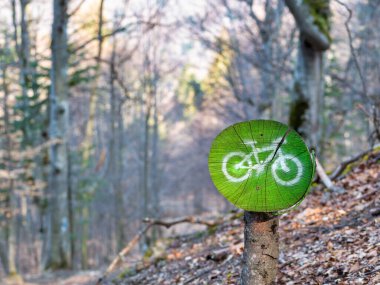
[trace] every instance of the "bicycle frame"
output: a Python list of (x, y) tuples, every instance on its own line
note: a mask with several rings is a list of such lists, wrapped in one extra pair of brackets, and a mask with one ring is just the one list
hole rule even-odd
[[(282, 140), (279, 138), (274, 141), (274, 144), (259, 149), (254, 145), (258, 142), (254, 141), (248, 141), (243, 144), (248, 145), (252, 147), (252, 152), (246, 155), (242, 161), (234, 167), (238, 169), (249, 169), (250, 171), (255, 170), (256, 170), (258, 175), (259, 174), (263, 171), (264, 171), (265, 165), (266, 164), (273, 158), (274, 153), (277, 148), (276, 143), (278, 143)], [(258, 154), (264, 152), (269, 152), (267, 151), (272, 151), (267, 157), (263, 162), (263, 160), (259, 160)], [(256, 164), (252, 166), (244, 166), (244, 165), (252, 156), (254, 157)], [(283, 161), (281, 158), (281, 166), (286, 173), (289, 169)], [(278, 148), (279, 159), (283, 156), (282, 150)]]

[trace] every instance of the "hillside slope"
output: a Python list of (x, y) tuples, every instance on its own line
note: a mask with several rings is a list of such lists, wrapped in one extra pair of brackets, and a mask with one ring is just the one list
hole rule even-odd
[[(328, 193), (321, 190), (313, 190), (299, 208), (281, 217), (280, 226), (280, 250), (278, 284), (380, 284), (380, 157), (378, 153), (372, 155), (364, 162), (358, 165), (338, 181), (339, 185), (347, 190), (341, 194)], [(243, 246), (243, 228), (242, 215), (238, 213), (234, 218), (216, 227), (193, 235), (179, 237), (161, 242), (162, 251), (134, 267), (125, 268), (112, 280), (112, 284), (137, 284), (142, 285), (155, 284), (239, 284)]]

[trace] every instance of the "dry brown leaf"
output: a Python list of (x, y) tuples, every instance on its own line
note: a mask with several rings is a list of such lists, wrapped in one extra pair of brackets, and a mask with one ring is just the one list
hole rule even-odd
[(360, 265), (358, 261), (351, 266), (349, 271), (350, 273), (358, 271), (360, 269)]

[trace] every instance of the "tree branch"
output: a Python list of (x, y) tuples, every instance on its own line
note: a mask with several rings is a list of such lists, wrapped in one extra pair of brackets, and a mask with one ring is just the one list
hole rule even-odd
[(308, 43), (312, 45), (314, 49), (321, 51), (327, 50), (330, 46), (330, 42), (326, 35), (320, 31), (318, 27), (314, 23), (313, 18), (309, 10), (309, 6), (302, 1), (296, 0), (285, 0), (285, 4), (286, 3), (290, 11), (293, 15), (301, 33), (304, 36)]
[(72, 17), (75, 13), (77, 13), (86, 0), (81, 0), (81, 1), (70, 13), (69, 12), (67, 16), (68, 18)]
[(250, 17), (254, 20), (259, 28), (261, 28), (261, 27), (263, 23), (257, 16), (253, 9), (253, 0), (241, 0), (242, 2), (246, 2), (246, 3), (249, 7), (249, 13)]
[[(124, 32), (128, 30), (132, 25), (133, 24), (128, 24), (130, 25), (123, 26), (116, 29), (109, 33), (101, 35), (101, 38), (104, 39), (115, 35), (121, 32)], [(97, 36), (91, 38), (87, 40), (83, 43), (71, 51), (74, 54), (78, 52), (78, 51), (84, 48), (89, 44), (99, 39), (99, 35), (95, 35)]]
[(162, 220), (147, 218), (143, 219), (143, 222), (147, 224), (134, 236), (134, 237), (123, 249), (123, 250), (119, 252), (117, 256), (108, 267), (104, 274), (98, 280), (97, 285), (100, 285), (105, 278), (113, 271), (114, 271), (119, 264), (123, 261), (125, 257), (134, 247), (146, 232), (153, 226), (163, 226), (167, 228), (182, 223), (186, 223), (206, 225), (206, 226), (211, 227), (221, 224), (225, 221), (232, 218), (238, 214), (234, 213), (233, 212), (233, 216), (229, 215), (218, 218), (214, 220), (209, 220), (203, 219), (199, 217), (189, 216), (181, 218), (166, 221)]
[(347, 167), (349, 165), (356, 161), (360, 160), (362, 158), (366, 155), (373, 151), (375, 149), (376, 149), (380, 148), (380, 144), (376, 145), (372, 148), (362, 152), (355, 156), (347, 160), (342, 162), (333, 172), (330, 176), (329, 176), (331, 180), (336, 180), (344, 171)]

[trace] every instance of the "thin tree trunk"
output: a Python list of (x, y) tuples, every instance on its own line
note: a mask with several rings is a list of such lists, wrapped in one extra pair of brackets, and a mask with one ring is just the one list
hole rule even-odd
[[(158, 161), (159, 153), (159, 128), (157, 98), (158, 94), (157, 93), (157, 89), (158, 73), (156, 65), (154, 69), (152, 92), (153, 102), (153, 124), (152, 143), (151, 180), (152, 210), (155, 216), (159, 219), (161, 210), (160, 207), (160, 196), (159, 173)], [(152, 229), (152, 240), (155, 241), (160, 237), (161, 233), (161, 229), (156, 227)]]
[(69, 101), (67, 71), (68, 67), (67, 32), (67, 25), (68, 19), (67, 14), (68, 0), (54, 0), (53, 4), (54, 16), (52, 30), (52, 43), (51, 47), (52, 55), (51, 82), (51, 87), (49, 97), (50, 110), (49, 133), (49, 139), (60, 139), (61, 142), (51, 147), (50, 152), (50, 163), (51, 167), (49, 177), (48, 217), (49, 223), (46, 252), (47, 256), (43, 266), (47, 269), (51, 269), (66, 268), (70, 266), (68, 256), (70, 253), (68, 231), (69, 227), (68, 212), (68, 193), (69, 189), (68, 172), (68, 155), (67, 142), (69, 127)]
[[(137, 107), (138, 118), (139, 124), (139, 128), (137, 129), (139, 138), (138, 154), (139, 164), (138, 173), (139, 181), (139, 221), (146, 217), (147, 213), (147, 204), (145, 192), (145, 153), (146, 131), (146, 126), (145, 119), (146, 115), (144, 111), (145, 102), (144, 95), (145, 89), (143, 89), (139, 95), (141, 99)], [(139, 241), (139, 246), (140, 250), (145, 250), (146, 245), (146, 241), (145, 237)]]
[[(21, 44), (20, 49), (18, 54), (19, 58), (20, 72), (20, 84), (22, 88), (22, 97), (23, 113), (25, 121), (24, 120), (22, 128), (24, 139), (24, 143), (30, 143), (30, 133), (28, 127), (27, 120), (29, 116), (28, 112), (29, 106), (28, 92), (30, 76), (30, 68), (29, 64), (30, 60), (30, 48), (28, 26), (26, 17), (29, 0), (20, 0), (21, 16)], [(14, 37), (17, 37), (16, 33)]]
[(75, 220), (74, 199), (73, 188), (71, 184), (72, 178), (71, 160), (70, 149), (68, 145), (67, 161), (68, 163), (68, 190), (67, 195), (68, 211), (69, 231), (70, 257), (69, 255), (70, 261), (71, 268), (72, 267), (74, 267), (74, 262), (76, 255), (75, 231)]
[(12, 22), (14, 31), (13, 36), (14, 41), (15, 43), (16, 51), (19, 55), (20, 48), (19, 46), (18, 33), (17, 15), (16, 6), (16, 0), (11, 0), (12, 14)]
[(5, 244), (6, 240), (7, 241), (6, 233), (5, 231), (0, 233), (0, 238), (1, 236), (2, 242), (0, 244), (0, 259), (2, 267), (5, 273), (6, 271), (7, 273), (7, 252), (7, 248)]
[(124, 245), (125, 240), (124, 233), (124, 226), (123, 221), (125, 217), (123, 215), (124, 210), (123, 197), (123, 193), (121, 187), (121, 165), (120, 138), (121, 108), (121, 102), (119, 102), (116, 92), (115, 84), (116, 76), (116, 38), (114, 38), (113, 43), (110, 66), (110, 127), (111, 131), (110, 142), (110, 154), (109, 175), (112, 187), (110, 187), (115, 199), (114, 201), (115, 205), (114, 210), (116, 246), (116, 250), (119, 251)]
[(241, 281), (242, 285), (269, 285), (276, 284), (276, 280), (279, 252), (279, 237), (278, 230), (279, 218), (269, 213), (258, 213), (245, 211), (244, 216), (245, 225), (244, 234), (244, 243), (243, 264), (241, 276)]
[(83, 150), (83, 163), (85, 167), (88, 165), (90, 157), (92, 140), (94, 128), (96, 108), (98, 93), (98, 82), (100, 74), (101, 61), (103, 46), (103, 39), (102, 35), (103, 25), (103, 14), (104, 0), (101, 0), (99, 8), (98, 33), (98, 46), (95, 65), (95, 73), (91, 90), (89, 101), (89, 117), (86, 126), (84, 140), (82, 144)]
[[(150, 200), (149, 193), (149, 166), (150, 162), (149, 151), (150, 131), (150, 127), (149, 123), (151, 115), (151, 105), (149, 102), (146, 107), (147, 107), (147, 109), (144, 118), (144, 158), (143, 175), (144, 173), (143, 180), (143, 217), (149, 217)], [(147, 100), (150, 101), (150, 99)]]
[[(90, 94), (89, 107), (89, 116), (86, 127), (85, 132), (84, 140), (82, 144), (83, 152), (82, 162), (84, 170), (89, 164), (93, 134), (95, 122), (95, 116), (97, 103), (98, 91), (98, 84), (101, 68), (101, 63), (103, 40), (102, 34), (103, 26), (103, 14), (104, 0), (101, 0), (99, 8), (98, 33), (98, 47), (95, 66), (95, 75), (93, 81), (92, 89)], [(81, 242), (81, 265), (82, 269), (88, 269), (88, 251), (87, 242), (89, 235), (89, 215), (90, 211), (89, 206), (87, 200), (82, 207), (82, 220), (84, 221), (82, 229)]]
[[(151, 94), (150, 87), (151, 89), (150, 83), (146, 83), (145, 90), (144, 89), (146, 95), (147, 93), (146, 111), (144, 115), (144, 137), (143, 160), (143, 185), (142, 214), (143, 217), (149, 217), (151, 213), (151, 201), (149, 185), (150, 171), (151, 170), (150, 165), (151, 161), (150, 157), (149, 148), (151, 138), (150, 137), (151, 132), (150, 131), (150, 121), (152, 110)], [(144, 249), (150, 243), (150, 239), (148, 235), (145, 235), (142, 241)]]
[(7, 210), (6, 218), (6, 229), (7, 255), (6, 266), (8, 277), (12, 278), (15, 281), (19, 281), (21, 280), (18, 274), (16, 263), (17, 247), (17, 239), (16, 235), (17, 229), (17, 217), (16, 219), (17, 207), (15, 189), (15, 182), (10, 173), (13, 169), (12, 144), (11, 132), (10, 127), (11, 126), (10, 115), (8, 106), (9, 90), (9, 86), (7, 80), (7, 65), (5, 64), (2, 69), (2, 77), (3, 81), (2, 83), (2, 87), (4, 94), (3, 108), (4, 114), (4, 123), (6, 151), (7, 156), (6, 159), (6, 167), (9, 174), (9, 178), (8, 191), (5, 198), (5, 202)]
[(125, 214), (124, 199), (124, 195), (122, 179), (123, 175), (123, 159), (120, 158), (123, 156), (123, 131), (124, 129), (122, 113), (122, 102), (119, 102), (119, 105), (117, 109), (117, 157), (116, 168), (115, 195), (116, 222), (117, 251), (120, 251), (125, 245), (126, 238), (125, 235), (125, 230), (126, 226), (125, 221), (127, 218)]

